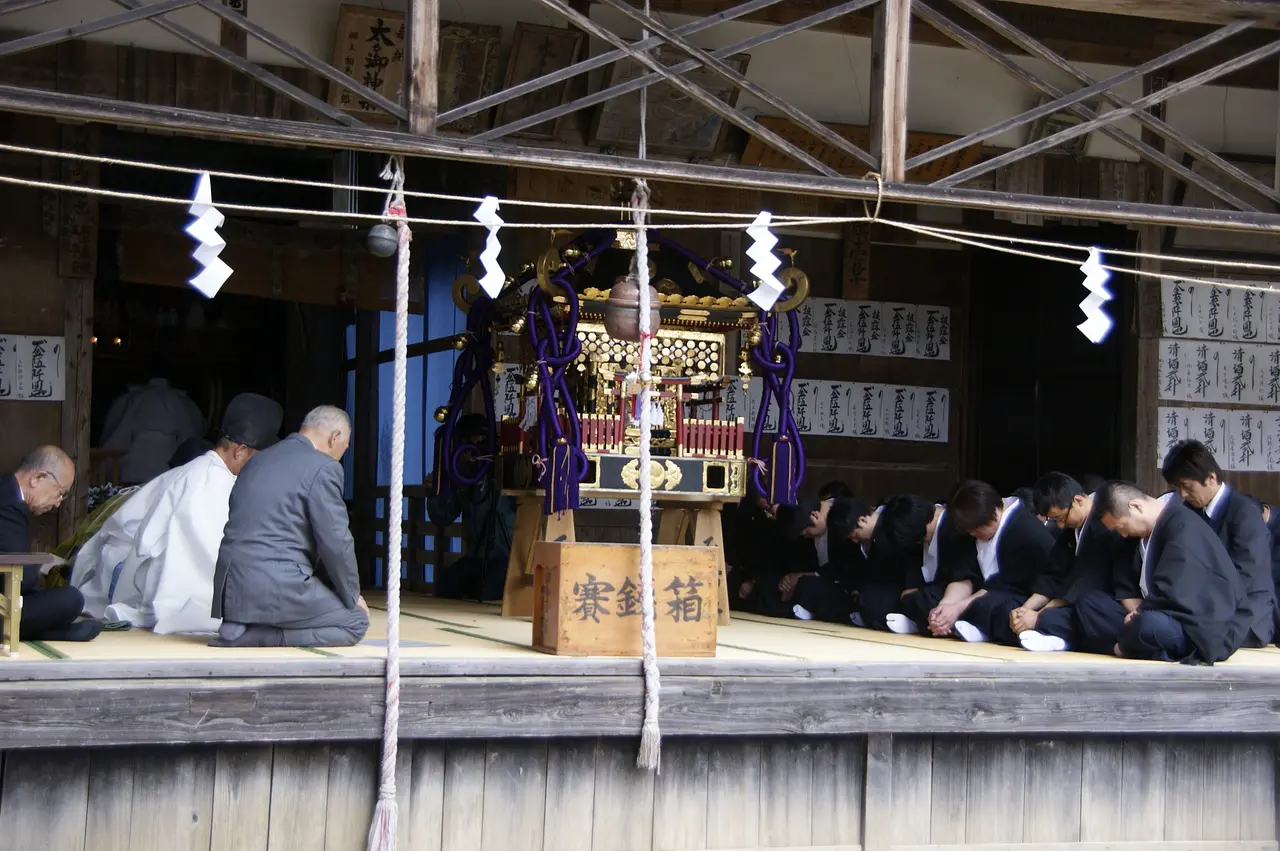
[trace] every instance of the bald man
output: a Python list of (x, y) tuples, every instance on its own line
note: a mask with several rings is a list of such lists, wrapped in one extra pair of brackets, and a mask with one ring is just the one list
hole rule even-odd
[[(75, 467), (70, 457), (57, 446), (42, 446), (26, 454), (12, 475), (0, 477), (0, 553), (30, 553), (29, 517), (55, 511), (67, 496), (74, 481)], [(102, 624), (95, 621), (77, 621), (83, 610), (84, 599), (80, 591), (70, 586), (40, 590), (40, 574), (38, 566), (26, 566), (22, 582), (22, 615), (20, 629), (20, 640), (75, 641), (90, 641), (101, 632)]]
[(223, 620), (213, 646), (346, 646), (362, 640), (369, 626), (368, 609), (360, 595), (359, 576), (343, 493), (343, 470), (340, 460), (349, 445), (351, 431), (348, 417), (341, 409), (324, 405), (308, 413), (299, 432), (248, 460), (231, 491), (229, 517), (223, 533), (214, 582), (213, 617)]

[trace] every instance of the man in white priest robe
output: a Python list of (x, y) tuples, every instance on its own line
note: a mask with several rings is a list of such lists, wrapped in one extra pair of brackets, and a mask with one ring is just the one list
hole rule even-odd
[(221, 621), (210, 616), (216, 562), (228, 516), (230, 494), (240, 471), (251, 456), (277, 442), (284, 412), (276, 401), (254, 394), (240, 394), (229, 403), (219, 439), (214, 448), (186, 464), (162, 474), (139, 489), (82, 548), (73, 567), (72, 582), (85, 596), (85, 611), (96, 618), (121, 621), (162, 634), (215, 634)]

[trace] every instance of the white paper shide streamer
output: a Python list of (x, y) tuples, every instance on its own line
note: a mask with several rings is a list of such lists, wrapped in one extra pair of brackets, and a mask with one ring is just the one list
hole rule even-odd
[(196, 218), (184, 230), (198, 242), (192, 256), (203, 268), (188, 280), (190, 285), (208, 298), (216, 295), (233, 271), (219, 256), (227, 243), (217, 231), (225, 222), (225, 216), (213, 206), (210, 174), (202, 173), (197, 180), (195, 195), (189, 211)]
[(1114, 322), (1104, 309), (1105, 304), (1114, 298), (1106, 286), (1111, 276), (1110, 272), (1103, 268), (1101, 254), (1097, 248), (1090, 248), (1088, 259), (1079, 268), (1085, 275), (1084, 286), (1090, 291), (1080, 306), (1086, 317), (1085, 321), (1076, 327), (1094, 344), (1101, 343), (1111, 331)]
[(488, 229), (485, 250), (478, 256), (485, 274), (479, 279), (479, 285), (490, 298), (497, 299), (505, 283), (506, 277), (498, 262), (501, 247), (498, 237), (498, 231), (505, 221), (498, 215), (499, 201), (495, 196), (486, 196), (472, 216)]
[(767, 311), (771, 309), (785, 290), (784, 286), (775, 274), (782, 261), (772, 252), (779, 240), (770, 230), (771, 216), (770, 212), (761, 212), (745, 232), (754, 241), (746, 253), (755, 263), (750, 270), (760, 284), (747, 296), (762, 310)]

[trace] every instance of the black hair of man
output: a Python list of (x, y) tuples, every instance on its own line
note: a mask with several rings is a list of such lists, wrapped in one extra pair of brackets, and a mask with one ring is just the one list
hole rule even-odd
[[(1035, 493), (1033, 488), (1026, 486), (1015, 489), (1011, 495), (1022, 503), (1027, 509), (1033, 509), (1035, 504)], [(1042, 512), (1035, 512), (1038, 514)]]
[(994, 521), (1003, 503), (999, 493), (989, 484), (976, 480), (970, 480), (965, 482), (957, 489), (948, 506), (954, 527), (960, 532), (967, 534)]
[(913, 494), (893, 495), (886, 501), (880, 518), (877, 524), (877, 532), (883, 531), (884, 540), (896, 549), (905, 552), (922, 547), (928, 524), (933, 519), (935, 508), (933, 503)]
[(853, 493), (849, 486), (842, 481), (837, 480), (828, 482), (821, 487), (818, 492), (818, 497), (819, 501), (824, 501), (828, 499), (847, 498), (853, 498)]
[(1034, 487), (1034, 510), (1037, 515), (1047, 516), (1050, 510), (1055, 508), (1064, 511), (1068, 510), (1076, 496), (1082, 495), (1086, 492), (1082, 484), (1068, 474), (1056, 471), (1052, 471), (1039, 478)]
[(56, 472), (59, 466), (65, 463), (72, 463), (69, 455), (59, 447), (52, 445), (44, 445), (31, 450), (23, 456), (14, 472), (19, 473), (26, 472), (35, 473), (39, 472), (50, 473)]
[(1108, 482), (1096, 492), (1093, 511), (1095, 516), (1099, 518), (1109, 514), (1114, 517), (1125, 517), (1129, 515), (1129, 503), (1136, 500), (1150, 499), (1149, 495), (1135, 484), (1126, 481), (1116, 480)]
[(1201, 442), (1193, 440), (1184, 440), (1175, 444), (1166, 455), (1161, 470), (1164, 480), (1171, 486), (1182, 480), (1192, 480), (1205, 485), (1210, 475), (1215, 476), (1220, 482), (1222, 478), (1222, 470), (1210, 451)]
[(781, 534), (788, 540), (795, 540), (800, 538), (806, 530), (813, 525), (812, 514), (816, 506), (811, 500), (802, 500), (794, 505), (779, 505), (776, 510), (775, 517)]
[(851, 498), (838, 498), (832, 503), (827, 515), (827, 533), (829, 538), (835, 540), (846, 540), (858, 526), (860, 518), (872, 515), (875, 510), (860, 499)]
[(1079, 481), (1084, 493), (1091, 494), (1095, 492), (1106, 485), (1107, 481), (1105, 477), (1092, 473), (1087, 473), (1079, 477)]

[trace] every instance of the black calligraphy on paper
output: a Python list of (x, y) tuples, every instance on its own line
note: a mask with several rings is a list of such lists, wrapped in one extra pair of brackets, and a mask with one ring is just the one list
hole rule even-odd
[(1245, 351), (1243, 347), (1236, 347), (1232, 352), (1232, 368), (1231, 383), (1229, 393), (1230, 398), (1236, 401), (1241, 401), (1247, 385), (1245, 377)]
[(881, 392), (873, 385), (866, 385), (862, 391), (860, 407), (860, 423), (859, 436), (868, 437), (876, 437), (879, 433), (879, 411), (878, 400), (881, 396)]
[(641, 612), (637, 584), (628, 576), (618, 590), (618, 594), (616, 614), (620, 617), (638, 616)]
[(846, 430), (843, 398), (845, 391), (843, 385), (835, 384), (831, 386), (828, 402), (828, 419), (827, 434), (836, 435), (844, 434)]
[(1169, 410), (1165, 416), (1166, 452), (1182, 439), (1182, 436), (1179, 421), (1179, 415), (1177, 410)]
[(1241, 323), (1240, 334), (1243, 341), (1257, 340), (1259, 332), (1259, 326), (1256, 320), (1257, 304), (1261, 293), (1247, 289), (1237, 294), (1241, 297)]
[(844, 302), (838, 302), (836, 310), (836, 338), (837, 350), (842, 348), (844, 341), (848, 339), (849, 331), (849, 323), (848, 312)]
[(822, 338), (820, 346), (822, 352), (837, 352), (839, 347), (839, 337), (837, 331), (837, 303), (827, 302), (822, 304), (822, 315), (821, 320)]
[(797, 428), (803, 433), (808, 433), (812, 428), (812, 423), (810, 417), (810, 400), (811, 392), (808, 382), (798, 382), (796, 392), (795, 412)]
[(871, 352), (872, 348), (871, 319), (872, 305), (860, 304), (857, 307), (857, 316), (855, 326), (855, 353), (860, 354), (867, 354)]
[(1200, 344), (1195, 347), (1194, 353), (1195, 357), (1195, 375), (1193, 396), (1203, 399), (1207, 397), (1207, 392), (1214, 382), (1209, 377), (1210, 369), (1210, 359), (1209, 348), (1207, 344)]
[(1218, 436), (1216, 417), (1216, 413), (1211, 410), (1203, 411), (1202, 418), (1202, 436), (1204, 445), (1209, 448), (1211, 452), (1219, 452), (1220, 448), (1217, 443)]
[(939, 440), (941, 436), (937, 426), (937, 416), (938, 390), (926, 390), (925, 396), (924, 420), (922, 437), (926, 440)]
[(1236, 469), (1248, 470), (1256, 453), (1253, 444), (1253, 431), (1252, 414), (1245, 412), (1240, 415), (1240, 442)]
[(1274, 348), (1269, 351), (1268, 360), (1268, 387), (1266, 397), (1270, 403), (1280, 403), (1280, 348)]
[(891, 417), (891, 429), (889, 437), (903, 439), (909, 438), (909, 425), (907, 420), (906, 411), (908, 392), (907, 388), (898, 388), (893, 391), (893, 405)]
[(686, 581), (682, 583), (677, 575), (663, 590), (673, 596), (667, 601), (667, 615), (671, 616), (674, 622), (701, 622), (703, 613), (704, 601), (698, 590), (705, 585), (692, 576), (688, 576)]
[(1169, 327), (1166, 332), (1173, 336), (1184, 336), (1188, 334), (1189, 329), (1184, 316), (1184, 301), (1187, 294), (1187, 290), (1181, 281), (1175, 280), (1172, 284), (1170, 299)]
[[(900, 305), (892, 307), (892, 314), (889, 320), (889, 341), (887, 354), (895, 356), (905, 355), (907, 351), (907, 320), (906, 316), (908, 307)], [(910, 311), (914, 314), (914, 307)]]
[(1206, 325), (1207, 335), (1211, 338), (1217, 338), (1223, 336), (1225, 328), (1221, 320), (1222, 303), (1225, 290), (1216, 286), (1211, 286), (1209, 293), (1209, 300)]
[(923, 344), (921, 352), (922, 357), (930, 359), (940, 358), (942, 345), (948, 342), (949, 336), (949, 313), (944, 315), (940, 310), (933, 308), (926, 308), (925, 322), (922, 333), (923, 337)]
[(801, 341), (814, 339), (814, 320), (812, 303), (804, 303), (799, 310), (800, 326)]
[(598, 624), (600, 615), (609, 615), (608, 605), (612, 599), (608, 596), (616, 590), (611, 583), (597, 579), (594, 575), (588, 573), (586, 581), (574, 584), (573, 591), (573, 597), (578, 606), (573, 610), (573, 614), (579, 615), (579, 621), (591, 620)]
[[(29, 398), (38, 399), (52, 399), (54, 388), (47, 380), (48, 365), (46, 361), (46, 350), (49, 344), (48, 339), (31, 339), (31, 352), (29, 368), (30, 372), (30, 381)], [(53, 353), (56, 357), (58, 348), (55, 343)]]
[(1163, 390), (1167, 398), (1180, 398), (1179, 394), (1183, 379), (1181, 371), (1180, 354), (1180, 344), (1172, 343), (1166, 347), (1164, 359), (1165, 365), (1165, 378)]
[(15, 342), (11, 349), (7, 340), (0, 339), (0, 399), (12, 398), (16, 390), (11, 381), (5, 380), (6, 368), (11, 364), (16, 364), (17, 358), (17, 346)]

